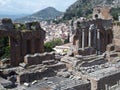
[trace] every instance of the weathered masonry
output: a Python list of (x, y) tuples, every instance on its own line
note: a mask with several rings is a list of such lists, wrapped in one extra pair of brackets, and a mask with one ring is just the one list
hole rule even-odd
[(112, 24), (112, 20), (105, 20), (101, 19), (97, 19), (95, 20), (91, 20), (87, 21), (85, 20), (81, 21), (77, 21), (76, 25), (77, 23), (77, 27), (76, 30), (73, 40), (73, 46), (74, 44), (76, 49), (75, 54), (77, 54), (86, 55), (95, 53), (100, 54), (101, 54), (106, 51), (106, 49), (107, 45), (112, 43), (113, 39)]
[(24, 61), (24, 56), (27, 54), (41, 53), (44, 52), (44, 43), (45, 35), (45, 31), (41, 29), (40, 24), (38, 22), (34, 22), (34, 24), (30, 23), (27, 23), (26, 26), (27, 30), (16, 30), (15, 31), (14, 26), (11, 20), (9, 19), (3, 19), (2, 21), (1, 19), (0, 30), (0, 37), (4, 37), (7, 36), (9, 37), (10, 53), (11, 64), (12, 66), (16, 66), (20, 64), (19, 63)]
[(94, 54), (101, 54), (105, 52), (108, 44), (114, 43), (113, 42), (113, 30), (112, 32), (113, 27), (112, 22), (113, 24), (112, 19), (112, 17), (109, 12), (110, 12), (110, 7), (106, 6), (96, 6), (93, 10), (93, 19), (91, 20), (87, 20), (83, 18), (83, 20), (77, 19), (79, 20), (76, 20), (74, 24), (76, 25), (75, 28), (76, 26), (75, 33), (73, 39), (73, 46), (74, 44), (76, 49), (74, 53), (75, 54), (87, 55)]

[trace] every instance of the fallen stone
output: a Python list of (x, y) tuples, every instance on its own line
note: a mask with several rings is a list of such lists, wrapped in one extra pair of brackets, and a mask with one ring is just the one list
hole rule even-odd
[(32, 85), (36, 84), (37, 82), (37, 80), (34, 80), (32, 83)]
[(25, 63), (21, 63), (18, 65), (24, 68), (28, 67), (27, 66), (27, 64)]
[(31, 86), (30, 85), (29, 83), (24, 83), (23, 85), (27, 87)]
[(68, 72), (58, 72), (57, 75), (65, 78), (69, 78), (71, 74)]

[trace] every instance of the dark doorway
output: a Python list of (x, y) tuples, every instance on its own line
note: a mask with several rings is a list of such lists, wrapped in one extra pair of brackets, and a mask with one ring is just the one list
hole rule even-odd
[(30, 54), (31, 52), (31, 40), (27, 40), (27, 54)]
[(35, 53), (39, 53), (40, 49), (40, 39), (35, 39)]

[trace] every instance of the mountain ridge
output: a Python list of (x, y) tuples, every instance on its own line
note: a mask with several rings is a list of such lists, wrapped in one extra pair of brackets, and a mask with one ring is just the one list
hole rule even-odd
[(19, 22), (32, 21), (39, 21), (48, 20), (55, 19), (63, 14), (63, 12), (61, 12), (52, 7), (48, 7), (39, 11), (37, 11), (37, 12), (25, 17), (20, 18), (15, 20), (15, 22)]

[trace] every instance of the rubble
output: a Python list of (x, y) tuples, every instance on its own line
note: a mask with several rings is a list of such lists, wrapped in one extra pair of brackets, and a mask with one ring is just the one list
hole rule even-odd
[(12, 83), (12, 82), (2, 78), (0, 78), (0, 85), (4, 88), (11, 88), (15, 87), (14, 83)]
[(59, 72), (58, 71), (57, 76), (61, 76), (65, 78), (69, 78), (70, 77), (70, 73), (68, 72)]

